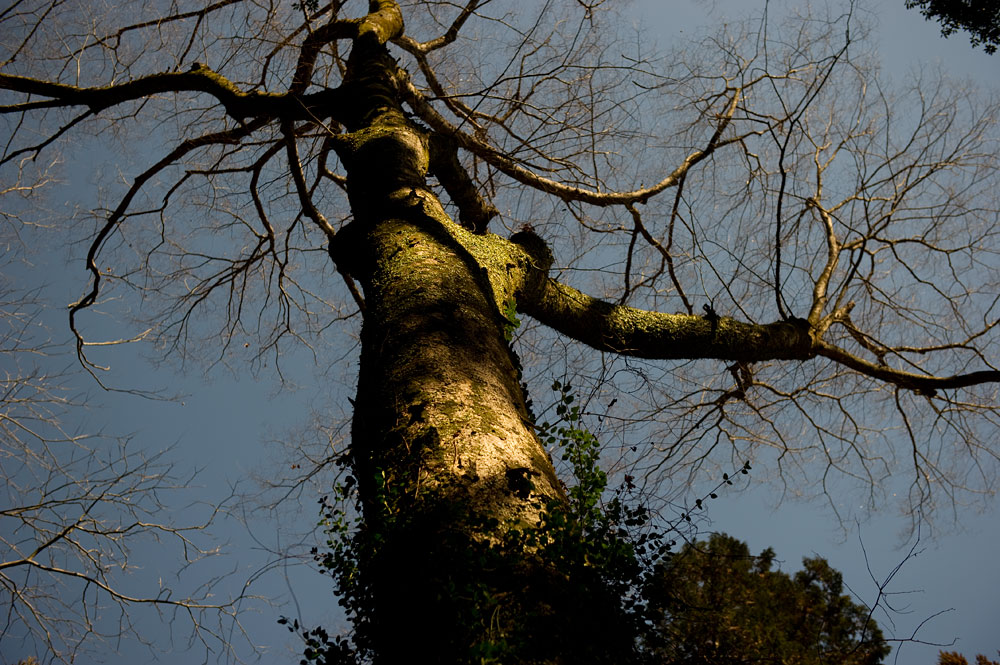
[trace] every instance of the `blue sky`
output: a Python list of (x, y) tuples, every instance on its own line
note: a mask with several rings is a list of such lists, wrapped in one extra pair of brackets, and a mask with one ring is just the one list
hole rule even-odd
[[(354, 362), (320, 359), (318, 371), (308, 353), (284, 359), (290, 367), (307, 368), (292, 374), (293, 382), (277, 385), (266, 370), (259, 380), (243, 369), (239, 356), (207, 373), (200, 367), (159, 366), (149, 362), (141, 345), (108, 349), (100, 359), (113, 367), (114, 385), (164, 390), (182, 396), (173, 401), (150, 400), (122, 394), (97, 393), (82, 375), (74, 387), (89, 390), (90, 409), (77, 424), (82, 431), (103, 430), (120, 435), (134, 433), (135, 442), (152, 450), (170, 447), (169, 455), (183, 467), (202, 469), (193, 491), (168, 499), (181, 516), (194, 498), (224, 498), (235, 487), (237, 491), (256, 494), (260, 479), (280, 477), (294, 461), (267, 441), (290, 438), (288, 432), (307, 427), (316, 413), (343, 404), (352, 391)], [(994, 655), (1000, 647), (995, 628), (1000, 618), (1000, 572), (993, 553), (1000, 551), (997, 502), (990, 501), (983, 512), (970, 510), (941, 514), (887, 589), (898, 612), (875, 617), (894, 637), (908, 637), (925, 620), (946, 609), (921, 627), (917, 639), (955, 645), (949, 649)], [(243, 623), (255, 642), (266, 647), (263, 662), (297, 662), (298, 645), (276, 621), (279, 615), (299, 616), (306, 625), (335, 625), (340, 619), (327, 579), (293, 560), (276, 563), (274, 552), (307, 551), (295, 533), (307, 532), (318, 516), (316, 502), (322, 489), (307, 487), (299, 498), (274, 515), (253, 504), (220, 522), (215, 535), (227, 545), (214, 570), (233, 573), (220, 591), (233, 593), (251, 578), (250, 591), (273, 600), (274, 606), (248, 601)], [(772, 546), (786, 571), (797, 570), (802, 556), (822, 555), (844, 574), (845, 581), (862, 601), (873, 601), (878, 587), (903, 559), (914, 541), (901, 536), (910, 522), (906, 516), (879, 513), (843, 531), (822, 505), (783, 500), (770, 486), (754, 484), (710, 504), (711, 527), (748, 541), (753, 552)], [(999, 60), (972, 49), (964, 35), (941, 39), (938, 28), (895, 0), (878, 9), (881, 54), (887, 73), (901, 77), (922, 64), (940, 67), (954, 77), (970, 77), (995, 90), (1000, 80)], [(752, 1), (643, 0), (624, 12), (667, 46), (696, 32), (698, 27), (759, 10), (763, 3)], [(82, 270), (65, 264), (65, 255), (46, 254), (22, 262), (12, 274), (23, 283), (45, 283), (46, 297), (62, 305), (79, 296)], [(156, 613), (139, 607), (133, 615), (141, 631), (164, 649), (157, 661), (167, 663), (216, 662), (197, 645), (188, 648), (183, 620), (177, 620), (169, 631)], [(140, 546), (132, 560), (141, 566), (124, 579), (125, 588), (137, 594), (146, 593), (175, 568), (176, 551), (151, 542)], [(66, 204), (89, 208), (96, 201), (89, 166), (83, 159), (68, 171), (73, 186), (61, 191)], [(92, 662), (133, 663), (151, 661), (153, 652), (133, 643), (112, 643)], [(938, 646), (906, 644), (897, 662), (915, 665), (935, 662)], [(104, 307), (112, 314), (90, 330), (95, 336), (117, 337), (116, 303)], [(65, 313), (60, 310), (47, 313), (46, 322), (55, 340), (66, 340)], [(4, 660), (13, 662), (25, 652), (7, 640), (0, 648)], [(194, 580), (210, 568), (200, 564), (185, 572)], [(771, 12), (786, 11), (784, 5), (772, 3)], [(275, 515), (286, 528), (274, 529)]]

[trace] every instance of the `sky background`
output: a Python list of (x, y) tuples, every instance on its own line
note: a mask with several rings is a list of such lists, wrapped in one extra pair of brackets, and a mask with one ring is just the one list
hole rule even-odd
[[(945, 647), (912, 643), (897, 647), (887, 661), (910, 665), (935, 663), (939, 649), (963, 652), (971, 662), (978, 652), (996, 659), (1000, 644), (1000, 567), (996, 564), (1000, 545), (1000, 503), (995, 498), (952, 515), (942, 510), (931, 527), (924, 527), (920, 542), (908, 537), (910, 517), (882, 512), (844, 532), (823, 504), (781, 500), (773, 487), (754, 485), (752, 490), (710, 505), (711, 529), (726, 532), (748, 542), (753, 554), (772, 546), (787, 573), (800, 569), (803, 556), (825, 556), (860, 600), (872, 604), (880, 587), (915, 545), (915, 556), (907, 560), (886, 589), (896, 613), (874, 615), (887, 634), (903, 639), (916, 633), (917, 640), (954, 646)], [(885, 74), (898, 80), (925, 68), (940, 68), (948, 77), (973, 80), (995, 96), (1000, 82), (1000, 59), (972, 48), (965, 33), (942, 38), (938, 23), (928, 22), (915, 10), (905, 10), (903, 0), (880, 1), (868, 7), (876, 21), (876, 39)], [(759, 14), (765, 3), (754, 0), (664, 2), (656, 0), (643, 0), (637, 4), (648, 29), (666, 44), (687, 34), (697, 26)], [(770, 10), (774, 17), (801, 3), (772, 2)]]
[[(156, 366), (144, 359), (142, 347), (111, 348), (99, 359), (112, 365), (116, 385), (165, 390), (183, 396), (171, 402), (110, 393), (95, 395), (77, 426), (82, 432), (101, 429), (118, 434), (133, 433), (136, 442), (153, 450), (170, 447), (169, 456), (185, 468), (201, 468), (194, 493), (167, 499), (181, 515), (193, 497), (223, 498), (233, 490), (254, 494), (258, 479), (280, 476), (278, 465), (289, 464), (271, 440), (289, 438), (289, 432), (308, 426), (317, 411), (339, 408), (316, 395), (351, 394), (352, 367), (334, 362), (320, 373), (292, 371), (299, 384), (277, 387), (271, 380), (256, 380), (239, 366), (207, 368)], [(921, 626), (915, 638), (964, 652), (971, 659), (977, 652), (995, 656), (1000, 646), (1000, 567), (995, 564), (1000, 547), (1000, 503), (990, 500), (985, 509), (939, 514), (886, 590), (897, 613), (875, 615), (887, 635), (905, 639)], [(711, 503), (707, 528), (729, 533), (748, 542), (753, 553), (772, 546), (785, 571), (794, 572), (804, 556), (825, 556), (861, 601), (873, 602), (883, 582), (905, 558), (914, 541), (905, 537), (909, 517), (881, 513), (842, 530), (822, 504), (803, 504), (787, 498), (782, 503), (773, 488), (753, 482), (748, 489), (732, 492)], [(303, 551), (294, 534), (316, 522), (318, 492), (309, 491), (279, 514), (285, 529), (274, 529), (273, 515), (253, 504), (220, 524), (217, 533), (228, 553), (217, 562), (186, 571), (195, 579), (214, 565), (220, 573), (233, 570), (231, 591), (251, 578), (250, 591), (274, 600), (274, 607), (248, 602), (243, 626), (266, 651), (261, 662), (297, 662), (300, 646), (276, 620), (280, 614), (300, 618), (305, 625), (337, 626), (340, 619), (328, 579), (293, 561), (274, 566), (274, 552)], [(1000, 56), (991, 57), (971, 48), (963, 33), (943, 40), (936, 24), (925, 22), (917, 12), (903, 10), (903, 0), (878, 3), (879, 43), (886, 73), (901, 77), (922, 66), (940, 67), (955, 77), (969, 77), (996, 91), (1000, 78)], [(762, 1), (723, 2), (642, 0), (622, 12), (667, 46), (695, 35), (699, 27), (761, 11)], [(38, 258), (17, 268), (14, 279), (45, 284), (45, 299), (64, 304), (78, 299), (84, 276), (81, 263), (67, 265), (64, 254), (52, 253), (51, 264)], [(172, 625), (173, 637), (156, 613), (138, 607), (133, 615), (141, 631), (157, 643), (158, 662), (184, 664), (205, 659), (203, 647), (187, 645), (182, 620)], [(160, 575), (175, 569), (175, 551), (149, 542), (135, 550), (132, 560), (141, 566), (123, 582), (134, 593), (151, 593)], [(71, 156), (65, 204), (86, 207), (96, 200), (90, 187), (95, 180), (86, 155)], [(139, 663), (153, 661), (152, 651), (134, 643), (111, 644), (93, 661), (87, 656), (75, 662)], [(937, 645), (905, 644), (888, 659), (908, 665), (936, 664)], [(64, 311), (48, 312), (46, 322), (55, 340), (68, 338)], [(6, 641), (0, 646), (1, 662), (14, 662), (25, 653), (22, 645)], [(312, 367), (313, 359), (306, 354), (285, 358), (288, 368)], [(105, 329), (90, 328), (95, 337), (116, 337), (114, 318), (108, 317)], [(77, 387), (93, 392), (93, 386), (81, 377)], [(787, 11), (784, 5), (772, 3), (771, 12)]]

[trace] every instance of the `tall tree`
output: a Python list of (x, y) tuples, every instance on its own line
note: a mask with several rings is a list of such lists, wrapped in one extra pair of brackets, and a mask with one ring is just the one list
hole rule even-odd
[[(334, 321), (361, 339), (350, 446), (340, 460), (351, 468), (363, 517), (355, 574), (367, 582), (366, 606), (355, 627), (379, 663), (408, 660), (419, 643), (427, 661), (454, 662), (505, 647), (506, 662), (568, 662), (585, 644), (592, 662), (625, 658), (621, 632), (597, 630), (623, 618), (603, 578), (569, 578), (536, 541), (518, 539), (569, 502), (521, 385), (567, 372), (592, 377), (584, 401), (621, 424), (605, 453), (655, 501), (719, 466), (754, 458), (792, 483), (819, 458), (824, 490), (833, 495), (859, 480), (873, 505), (898, 456), (912, 481), (907, 501), (914, 510), (991, 480), (997, 460), (997, 272), (995, 110), (938, 82), (920, 81), (898, 96), (884, 89), (857, 43), (852, 8), (781, 27), (758, 23), (729, 28), (698, 51), (652, 60), (641, 41), (624, 42), (597, 2), (435, 2), (303, 2), (123, 3), (95, 22), (89, 8), (52, 0), (20, 0), (1, 13), (5, 169), (78, 140), (94, 153), (114, 149), (142, 164), (98, 211), (85, 243), (89, 283), (68, 311), (80, 361), (97, 376), (103, 373), (88, 353), (88, 314), (111, 293), (134, 299), (169, 358), (207, 354), (249, 367), (280, 366), (288, 344), (318, 344)], [(516, 555), (491, 568), (470, 557), (514, 543)], [(469, 624), (467, 591), (493, 610)], [(536, 322), (518, 336), (520, 359), (510, 345), (520, 313)], [(596, 607), (587, 624), (561, 607)], [(534, 631), (513, 627), (518, 614), (537, 618)]]
[(994, 54), (1000, 42), (1000, 4), (991, 1), (971, 0), (906, 0), (906, 8), (919, 8), (922, 15), (928, 20), (934, 20), (941, 24), (942, 35), (947, 37), (959, 30), (969, 33), (972, 46), (981, 46), (986, 53)]
[(713, 534), (708, 541), (691, 542), (666, 560), (651, 582), (652, 589), (647, 594), (659, 627), (655, 637), (659, 644), (651, 645), (660, 663), (796, 663), (818, 665), (824, 663), (871, 664), (880, 663), (890, 651), (868, 609), (845, 595), (841, 575), (822, 558), (805, 558), (802, 570), (792, 575), (771, 569), (776, 555), (770, 548), (752, 557), (746, 544), (724, 534)]
[[(952, 652), (940, 651), (939, 656), (938, 665), (968, 665), (968, 661), (964, 656), (957, 652)], [(990, 660), (988, 657), (982, 654), (976, 654), (976, 665), (996, 665), (997, 661)]]

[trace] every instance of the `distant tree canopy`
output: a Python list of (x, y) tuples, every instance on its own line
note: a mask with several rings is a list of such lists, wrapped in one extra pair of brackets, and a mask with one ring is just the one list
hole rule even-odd
[(870, 665), (881, 663), (890, 650), (868, 609), (843, 593), (842, 576), (821, 557), (803, 559), (804, 569), (792, 575), (772, 569), (776, 553), (769, 548), (752, 557), (747, 544), (725, 534), (714, 534), (707, 542), (692, 542), (668, 559), (653, 580), (647, 594), (653, 618), (658, 625), (652, 649), (658, 661), (678, 664), (797, 663), (804, 665), (835, 663)]
[[(968, 661), (964, 656), (957, 652), (949, 652), (941, 651), (939, 654), (938, 665), (968, 665)], [(976, 654), (975, 665), (1000, 665), (1000, 662), (988, 659), (984, 654)], [(997, 654), (1000, 655), (1000, 650)]]
[(1000, 44), (1000, 3), (995, 0), (906, 0), (906, 8), (919, 8), (926, 19), (938, 21), (941, 25), (942, 35), (948, 36), (959, 30), (968, 31), (973, 46), (981, 46), (988, 54), (994, 54)]

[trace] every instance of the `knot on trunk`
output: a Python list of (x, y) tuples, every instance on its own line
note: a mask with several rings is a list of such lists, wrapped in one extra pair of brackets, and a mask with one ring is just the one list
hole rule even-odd
[(554, 261), (554, 257), (546, 242), (529, 227), (514, 234), (510, 240), (524, 251), (528, 258), (528, 267), (524, 281), (519, 290), (518, 297), (526, 303), (534, 302), (542, 297), (548, 277), (548, 271)]

